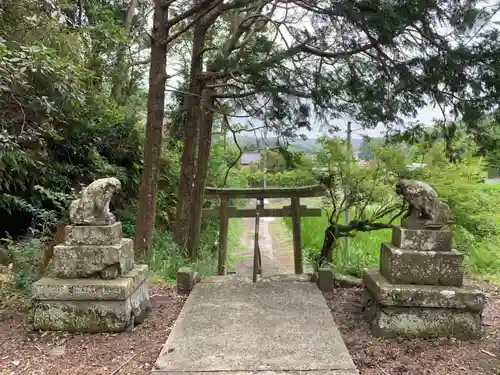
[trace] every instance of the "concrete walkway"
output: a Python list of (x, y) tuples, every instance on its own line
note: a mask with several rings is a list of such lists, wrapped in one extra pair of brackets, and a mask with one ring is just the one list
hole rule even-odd
[(358, 375), (357, 371), (337, 329), (325, 300), (315, 284), (307, 281), (289, 281), (297, 276), (264, 278), (254, 285), (245, 277), (208, 277), (195, 286), (188, 298), (153, 369), (152, 375), (165, 375), (175, 373), (190, 375), (214, 373), (224, 375), (236, 374), (241, 375), (260, 373), (273, 374), (309, 374)]

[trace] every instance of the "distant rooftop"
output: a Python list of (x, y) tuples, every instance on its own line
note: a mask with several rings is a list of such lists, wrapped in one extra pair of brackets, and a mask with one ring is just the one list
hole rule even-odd
[(423, 168), (427, 166), (427, 164), (421, 163), (412, 163), (406, 167), (411, 170), (413, 170), (419, 168)]

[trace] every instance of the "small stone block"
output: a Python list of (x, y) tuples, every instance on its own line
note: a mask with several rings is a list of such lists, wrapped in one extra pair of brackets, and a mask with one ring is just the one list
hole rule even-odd
[[(138, 266), (123, 277), (112, 280), (67, 280), (43, 278), (34, 285), (33, 321), (34, 329), (40, 330), (96, 333), (97, 332), (121, 332), (143, 322), (151, 308), (148, 290), (147, 271), (147, 266)], [(64, 281), (68, 284), (64, 286)]]
[(100, 278), (105, 280), (109, 280), (116, 279), (119, 275), (120, 277), (120, 269), (119, 265), (112, 265), (108, 267), (103, 269), (100, 274)]
[(392, 231), (392, 244), (402, 249), (428, 251), (448, 251), (452, 249), (452, 232), (448, 229), (437, 230), (421, 229), (408, 229), (400, 226), (395, 226)]
[(111, 245), (118, 244), (122, 238), (122, 225), (119, 221), (110, 225), (93, 226), (73, 225), (69, 225), (65, 227), (65, 245)]
[(200, 283), (220, 283), (218, 284), (237, 281), (240, 282), (251, 282), (251, 277), (233, 274), (228, 274), (226, 275), (222, 275), (204, 276), (200, 281)]
[(134, 267), (134, 256), (133, 241), (130, 239), (122, 239), (119, 244), (109, 245), (58, 245), (54, 247), (53, 262), (53, 272), (56, 277), (63, 278), (99, 278), (108, 279), (119, 276), (128, 272)]
[(383, 243), (381, 247), (380, 260), (380, 272), (390, 282), (396, 284), (414, 284), (425, 285), (462, 286), (464, 272), (462, 263), (465, 255), (455, 250), (447, 251), (432, 251), (402, 250), (389, 243)]
[(329, 293), (334, 291), (335, 284), (333, 272), (331, 268), (327, 268), (323, 267), (325, 268), (320, 268), (318, 271), (318, 277), (317, 284), (319, 288), (322, 292)]
[(183, 267), (178, 270), (176, 279), (177, 285), (177, 293), (181, 295), (185, 295), (189, 294), (198, 280), (198, 273), (187, 267)]
[(365, 317), (368, 321), (371, 328), (371, 332), (374, 337), (388, 338), (403, 337), (408, 339), (421, 338), (453, 337), (462, 340), (473, 340), (480, 339), (482, 335), (482, 323), (481, 314), (463, 310), (441, 309), (431, 309), (400, 307), (393, 307), (381, 306), (376, 304), (365, 305)]
[(399, 336), (407, 338), (418, 338), (453, 337), (464, 340), (477, 339), (481, 337), (482, 331), (482, 314), (484, 307), (485, 297), (482, 292), (465, 288), (413, 285), (392, 285), (376, 270), (366, 270), (363, 279), (365, 286), (365, 319), (369, 322), (373, 336), (391, 338)]
[(276, 274), (274, 275), (260, 277), (259, 281), (264, 282), (310, 282), (311, 275), (307, 274)]
[(407, 218), (409, 219), (404, 219), (401, 221), (401, 225), (403, 228), (417, 230), (421, 229), (436, 230), (441, 230), (447, 226), (448, 225), (444, 222), (440, 222), (428, 223), (428, 219), (418, 219), (412, 218), (414, 219)]
[(362, 287), (363, 284), (362, 279), (352, 276), (344, 274), (339, 273), (335, 273), (334, 278), (335, 286), (341, 288), (358, 288)]
[(310, 281), (314, 283), (316, 283), (318, 280), (318, 272), (316, 271), (312, 273), (310, 277)]

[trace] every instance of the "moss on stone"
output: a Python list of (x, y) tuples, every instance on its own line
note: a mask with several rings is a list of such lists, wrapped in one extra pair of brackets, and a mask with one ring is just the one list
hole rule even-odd
[(151, 308), (148, 292), (148, 287), (147, 282), (143, 282), (127, 299), (120, 301), (98, 301), (94, 300), (78, 301), (52, 301), (48, 300), (36, 301), (34, 305), (33, 324), (35, 329), (54, 331), (83, 332), (95, 333), (96, 332), (120, 332), (129, 328), (130, 324), (130, 317), (134, 315), (137, 324), (142, 322)]
[(484, 296), (481, 292), (465, 290), (461, 288), (447, 288), (436, 286), (396, 285), (390, 284), (375, 270), (366, 270), (364, 277), (365, 285), (364, 300), (365, 308), (364, 315), (371, 327), (373, 336), (389, 338), (399, 336), (409, 338), (417, 338), (454, 337), (466, 340), (481, 338), (482, 330), (482, 313), (484, 306)]
[(385, 243), (381, 244), (380, 265), (380, 272), (389, 281), (394, 284), (408, 284), (431, 285), (455, 286), (459, 287), (463, 285), (463, 268), (462, 263), (464, 258), (463, 254), (455, 250), (447, 251), (426, 251), (408, 250), (400, 249), (391, 244)]

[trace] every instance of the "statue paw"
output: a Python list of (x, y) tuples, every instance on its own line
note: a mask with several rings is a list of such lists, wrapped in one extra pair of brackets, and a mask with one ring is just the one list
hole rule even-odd
[(100, 274), (101, 279), (105, 280), (109, 280), (116, 279), (121, 273), (119, 264), (114, 264), (107, 267), (101, 271), (101, 276)]

